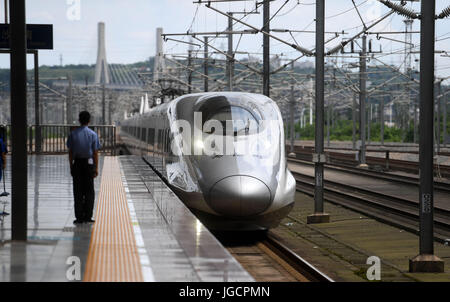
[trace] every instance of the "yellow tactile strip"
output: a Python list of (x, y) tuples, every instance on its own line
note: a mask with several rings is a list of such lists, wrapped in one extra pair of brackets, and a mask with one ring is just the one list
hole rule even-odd
[(119, 163), (117, 157), (105, 157), (102, 173), (101, 183), (96, 212), (96, 221), (93, 228), (87, 260), (85, 273), (83, 281), (90, 282), (143, 282), (143, 277), (131, 220), (127, 203), (125, 190), (121, 179), (121, 175)]

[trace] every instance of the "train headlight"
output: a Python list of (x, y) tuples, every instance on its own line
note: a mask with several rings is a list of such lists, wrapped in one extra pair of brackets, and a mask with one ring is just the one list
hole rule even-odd
[(200, 150), (203, 150), (204, 148), (204, 144), (202, 140), (197, 140), (195, 143), (195, 147)]

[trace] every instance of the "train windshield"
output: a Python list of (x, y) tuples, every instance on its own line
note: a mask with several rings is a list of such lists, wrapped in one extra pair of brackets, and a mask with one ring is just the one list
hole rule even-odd
[(217, 133), (215, 127), (211, 127), (206, 133), (210, 134), (214, 133), (218, 135), (220, 134), (225, 135), (231, 135), (236, 136), (247, 135), (258, 132), (258, 126), (259, 122), (257, 117), (245, 108), (238, 106), (227, 106), (218, 109), (218, 110), (208, 117), (206, 122), (211, 121), (217, 121), (221, 123), (222, 129), (222, 133)]
[(265, 158), (272, 163), (277, 161), (279, 147), (281, 142), (282, 126), (278, 108), (272, 100), (266, 97), (254, 95), (231, 93), (225, 96), (219, 95), (199, 100), (197, 115), (202, 118), (202, 124), (199, 124), (197, 129), (201, 130), (203, 134), (202, 138), (197, 138), (194, 148), (202, 149), (202, 154), (214, 156), (220, 155), (245, 156)]

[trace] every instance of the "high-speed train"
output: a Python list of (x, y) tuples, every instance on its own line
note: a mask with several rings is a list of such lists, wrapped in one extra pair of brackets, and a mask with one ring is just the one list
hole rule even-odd
[(192, 212), (210, 229), (221, 230), (264, 230), (276, 227), (294, 206), (295, 181), (287, 166), (285, 154), (283, 121), (278, 107), (274, 101), (264, 95), (236, 92), (211, 92), (185, 95), (170, 102), (159, 105), (142, 114), (135, 115), (122, 122), (120, 132), (121, 138), (131, 153), (142, 156), (164, 179), (171, 188)]

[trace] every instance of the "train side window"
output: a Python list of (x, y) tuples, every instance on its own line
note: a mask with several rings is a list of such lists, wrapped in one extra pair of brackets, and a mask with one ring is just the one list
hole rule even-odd
[(164, 129), (163, 131), (163, 135), (164, 139), (162, 145), (162, 149), (164, 155), (166, 152), (166, 145), (167, 137), (167, 133)]
[(157, 129), (155, 129), (155, 139), (153, 146), (154, 146), (154, 152), (157, 152), (157, 142), (159, 138), (158, 136), (158, 132), (156, 132)]
[(164, 139), (162, 147), (163, 148), (163, 152), (165, 155), (166, 151), (166, 148), (167, 134), (166, 130), (162, 130), (164, 131)]
[(164, 138), (164, 134), (163, 130), (158, 130), (158, 135), (159, 137), (158, 142), (158, 146), (157, 148), (159, 152), (161, 152), (164, 150), (162, 149)]
[(156, 148), (158, 152), (161, 151), (162, 136), (163, 132), (160, 128), (158, 131), (158, 135), (157, 148)]
[(141, 128), (141, 141), (145, 142), (147, 137), (147, 128)]
[(152, 145), (154, 144), (155, 133), (155, 129), (151, 128), (147, 129), (149, 130), (148, 133), (149, 131), (148, 136), (148, 143)]
[(169, 153), (170, 153), (170, 131), (171, 130), (167, 129), (167, 137), (166, 148), (166, 152)]
[(164, 152), (165, 154), (167, 150), (166, 149), (167, 136), (167, 132), (168, 131), (164, 130), (164, 145), (163, 146)]

